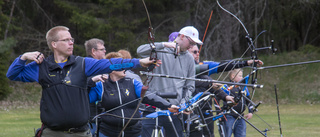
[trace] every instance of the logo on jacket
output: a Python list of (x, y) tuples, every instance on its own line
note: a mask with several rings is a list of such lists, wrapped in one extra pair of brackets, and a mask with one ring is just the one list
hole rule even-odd
[(57, 75), (51, 74), (47, 74), (51, 77), (55, 77)]
[(130, 92), (127, 88), (126, 91), (127, 92), (125, 92), (128, 97), (130, 93)]

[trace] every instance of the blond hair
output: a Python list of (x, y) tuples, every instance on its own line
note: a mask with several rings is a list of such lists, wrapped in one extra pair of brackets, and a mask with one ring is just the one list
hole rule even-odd
[(106, 55), (106, 59), (117, 58), (122, 58), (123, 57), (120, 53), (116, 52), (111, 52)]
[(129, 51), (122, 49), (118, 51), (123, 57), (125, 59), (131, 59), (132, 57)]
[(51, 43), (54, 41), (57, 41), (59, 39), (59, 35), (56, 35), (61, 31), (69, 31), (69, 28), (64, 26), (58, 26), (51, 28), (46, 34), (46, 36), (47, 44), (50, 50), (52, 51), (52, 47)]
[(243, 69), (239, 68), (238, 68), (231, 70), (229, 74), (229, 78), (232, 82), (233, 80), (236, 76), (237, 76), (239, 72), (243, 72)]

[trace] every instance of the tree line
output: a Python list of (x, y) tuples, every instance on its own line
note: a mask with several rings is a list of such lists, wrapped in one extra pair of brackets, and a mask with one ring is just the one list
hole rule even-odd
[[(199, 31), (201, 40), (204, 37), (204, 44), (201, 51), (201, 59), (210, 60), (223, 60), (238, 57), (248, 48), (245, 29), (246, 28), (250, 37), (253, 39), (256, 47), (265, 47), (271, 45), (270, 41), (275, 40), (274, 44), (277, 48), (279, 52), (286, 52), (296, 50), (308, 44), (319, 47), (320, 37), (319, 31), (320, 23), (320, 1), (316, 0), (295, 0), (297, 1), (283, 0), (279, 1), (273, 0), (218, 0), (221, 6), (232, 13), (239, 18), (243, 25), (231, 15), (221, 9), (216, 0), (188, 0), (184, 1), (172, 0), (145, 0), (150, 17), (155, 36), (155, 41), (167, 41), (170, 33), (174, 31), (178, 31), (183, 27), (189, 25), (195, 26)], [(0, 51), (1, 55), (0, 74), (0, 80), (5, 82), (0, 82), (0, 97), (4, 97), (11, 92), (5, 75), (9, 65), (17, 56), (25, 52), (38, 50), (46, 55), (51, 54), (45, 39), (45, 33), (54, 26), (61, 25), (69, 27), (72, 35), (75, 39), (74, 54), (78, 55), (85, 56), (83, 43), (90, 38), (99, 38), (104, 40), (107, 51), (116, 51), (120, 49), (127, 49), (136, 57), (136, 48), (140, 45), (148, 42), (148, 38), (147, 33), (149, 24), (145, 8), (141, 0), (25, 0), (0, 0)], [(256, 37), (262, 32), (264, 32), (257, 39)], [(251, 56), (249, 52), (244, 57)], [(265, 51), (260, 54), (269, 54)]]

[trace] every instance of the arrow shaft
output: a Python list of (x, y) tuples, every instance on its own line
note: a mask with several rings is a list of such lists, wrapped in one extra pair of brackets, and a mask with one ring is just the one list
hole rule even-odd
[(312, 61), (300, 62), (288, 64), (284, 64), (271, 66), (262, 67), (256, 68), (261, 70), (262, 69), (268, 69), (273, 68), (284, 67), (289, 66), (300, 65), (304, 64), (319, 63), (320, 61), (320, 60), (316, 60)]
[(237, 83), (231, 82), (219, 81), (215, 80), (203, 79), (190, 78), (186, 77), (170, 76), (172, 75), (158, 74), (150, 73), (142, 71), (140, 71), (140, 74), (150, 76), (157, 77), (170, 78), (179, 79), (186, 80), (199, 81), (203, 82), (216, 83), (226, 84), (233, 85), (245, 86), (259, 88), (263, 88), (263, 85), (255, 84), (249, 84)]

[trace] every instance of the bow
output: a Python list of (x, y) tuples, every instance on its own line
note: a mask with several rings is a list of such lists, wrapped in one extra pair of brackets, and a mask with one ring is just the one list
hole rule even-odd
[[(155, 48), (154, 40), (155, 40), (154, 36), (153, 29), (151, 22), (151, 21), (147, 7), (144, 0), (142, 0), (144, 6), (147, 14), (148, 22), (149, 20), (148, 36), (148, 40), (151, 50), (150, 56), (149, 60), (154, 60), (154, 63), (147, 67), (147, 71), (150, 72), (154, 69), (156, 64), (157, 58), (157, 54)], [(148, 89), (149, 84), (151, 81), (153, 77), (152, 76), (148, 82), (148, 78), (142, 83), (145, 84), (147, 83), (147, 86), (142, 87), (141, 93), (141, 97), (139, 102), (134, 112), (131, 116), (130, 118), (124, 126), (118, 136), (119, 137), (120, 137), (122, 133), (123, 133), (125, 129), (133, 118), (133, 117), (136, 113), (138, 111), (139, 107), (140, 106), (142, 102), (146, 92)]]
[[(151, 49), (150, 58), (148, 59), (153, 60), (154, 60), (154, 63), (147, 68), (147, 71), (152, 71), (154, 69), (157, 59), (157, 53), (155, 49), (155, 43), (154, 45), (155, 36), (154, 38), (153, 28), (151, 22), (151, 21), (147, 7), (144, 1), (144, 0), (141, 1), (143, 2), (147, 15), (149, 24), (148, 33), (148, 41)], [(150, 79), (149, 83), (151, 81)]]
[[(241, 57), (248, 51), (248, 49), (251, 49), (251, 59), (253, 60), (252, 67), (252, 72), (248, 75), (252, 75), (251, 82), (251, 84), (256, 84), (257, 82), (257, 76), (258, 72), (256, 59), (257, 60), (258, 60), (257, 51), (260, 50), (265, 49), (269, 49), (267, 48), (261, 48), (259, 49), (255, 47), (254, 42), (250, 36), (250, 35), (246, 28), (239, 18), (233, 14), (232, 13), (221, 6), (218, 0), (216, 0), (217, 3), (220, 8), (232, 16), (236, 19), (237, 19), (239, 23), (240, 23), (244, 30), (245, 30), (246, 34), (245, 38), (246, 38), (248, 44), (248, 48), (242, 56)], [(262, 133), (262, 131), (257, 128), (252, 124), (245, 119), (246, 122), (248, 123), (260, 133), (265, 136), (267, 136)], [(273, 51), (273, 54), (276, 49), (273, 48), (273, 42), (272, 40), (272, 45), (270, 46)], [(255, 87), (252, 87), (253, 90), (252, 91), (253, 96), (255, 92)], [(264, 32), (266, 31), (262, 31), (257, 37)], [(232, 109), (233, 112), (237, 113), (237, 112)], [(260, 105), (256, 105), (257, 108)], [(252, 102), (251, 102), (251, 103), (255, 104)]]

